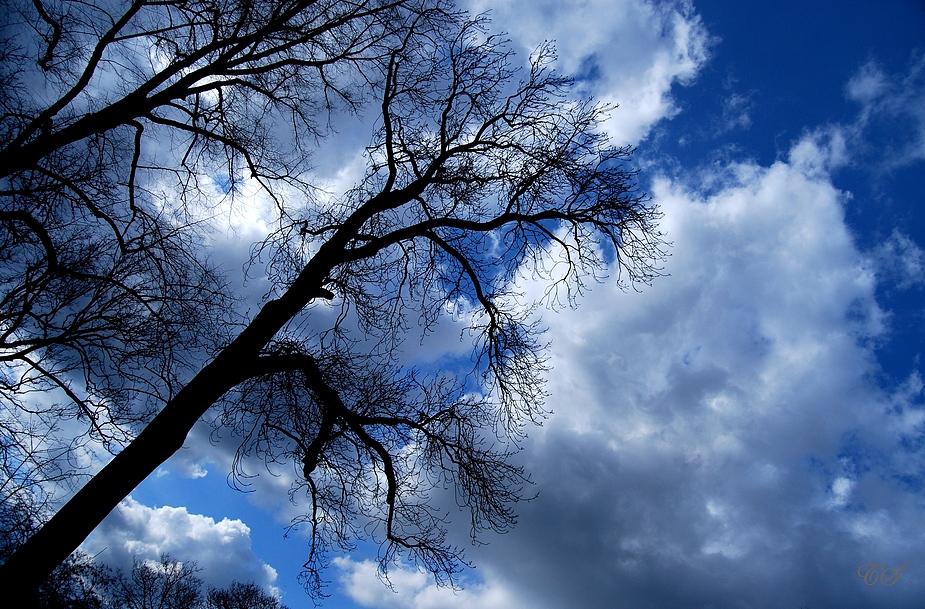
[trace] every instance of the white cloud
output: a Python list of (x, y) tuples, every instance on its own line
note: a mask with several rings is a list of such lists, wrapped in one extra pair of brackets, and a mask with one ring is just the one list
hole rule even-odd
[[(920, 554), (925, 543), (920, 527), (919, 496), (898, 477), (921, 480), (925, 464), (919, 448), (898, 449), (899, 440), (923, 437), (922, 380), (916, 373), (891, 395), (869, 380), (877, 370), (868, 343), (885, 332), (884, 314), (875, 300), (877, 276), (845, 225), (843, 206), (848, 195), (835, 189), (819, 163), (808, 162), (819, 142), (812, 133), (794, 145), (789, 160), (765, 167), (747, 163), (732, 164), (693, 184), (665, 178), (654, 182), (653, 197), (666, 213), (663, 225), (674, 245), (666, 276), (641, 293), (625, 293), (605, 284), (585, 297), (579, 314), (548, 314), (544, 320), (553, 343), (550, 405), (557, 413), (534, 433), (522, 456), (538, 484), (539, 498), (521, 507), (521, 522), (512, 533), (470, 553), (484, 580), (457, 593), (436, 587), (423, 573), (399, 568), (392, 572), (393, 591), (376, 581), (374, 563), (342, 558), (336, 561), (344, 591), (358, 604), (375, 609), (448, 607), (631, 608), (702, 605), (726, 606), (730, 598), (747, 607), (817, 606), (864, 607), (878, 601), (855, 573), (860, 565), (874, 560), (898, 565)], [(893, 606), (913, 606), (925, 589), (909, 576), (890, 593)], [(543, 287), (524, 283), (528, 292)]]
[(165, 506), (153, 508), (142, 504), (128, 497), (107, 517), (82, 546), (84, 550), (106, 564), (126, 570), (131, 569), (133, 559), (156, 561), (162, 553), (168, 553), (177, 560), (197, 562), (202, 571), (199, 575), (207, 582), (219, 586), (226, 586), (235, 580), (243, 582), (251, 581), (272, 590), (277, 576), (273, 567), (259, 560), (251, 549), (250, 530), (241, 520), (224, 519), (218, 522), (207, 516), (189, 513), (186, 508)]
[(361, 606), (376, 609), (513, 609), (532, 607), (518, 599), (512, 592), (500, 583), (490, 580), (485, 584), (469, 586), (461, 590), (435, 586), (425, 573), (406, 567), (390, 569), (389, 574), (390, 587), (377, 579), (377, 563), (368, 560), (356, 561), (342, 556), (333, 561), (340, 572), (339, 580), (344, 591), (352, 600)]
[(838, 477), (832, 482), (831, 489), (831, 497), (829, 500), (829, 506), (835, 508), (845, 507), (849, 503), (854, 485), (854, 481), (848, 478), (842, 477)]
[(754, 106), (751, 95), (745, 95), (737, 93), (732, 93), (723, 101), (722, 118), (722, 123), (720, 127), (720, 132), (724, 133), (738, 129), (748, 129), (752, 123), (751, 112)]
[(861, 67), (857, 73), (851, 78), (846, 86), (845, 92), (848, 98), (863, 104), (869, 104), (884, 94), (888, 88), (886, 76), (881, 69), (875, 62), (871, 61)]
[[(884, 315), (874, 298), (878, 279), (845, 224), (843, 206), (846, 198), (808, 158), (817, 142), (810, 136), (795, 145), (788, 161), (764, 167), (748, 163), (731, 164), (696, 184), (661, 178), (651, 190), (665, 212), (664, 228), (674, 243), (667, 276), (637, 295), (602, 284), (583, 300), (579, 314), (545, 315), (553, 343), (549, 389), (555, 415), (533, 436), (522, 456), (538, 484), (539, 498), (521, 507), (521, 522), (513, 532), (469, 556), (492, 578), (460, 606), (478, 606), (489, 591), (546, 609), (728, 605), (730, 598), (747, 607), (817, 606), (863, 607), (877, 602), (855, 571), (872, 560), (900, 563), (920, 554), (925, 543), (920, 526), (919, 495), (900, 478), (922, 479), (921, 449), (899, 449), (899, 438), (922, 438), (922, 382), (916, 374), (892, 395), (873, 384), (876, 365), (868, 344), (885, 332)], [(367, 607), (423, 607), (424, 594), (442, 594), (419, 574), (403, 571), (397, 594), (376, 588), (372, 564), (341, 562), (347, 592)], [(925, 589), (911, 577), (891, 597), (893, 606), (913, 606)], [(902, 464), (878, 456), (902, 453)]]
[(907, 235), (895, 228), (890, 237), (873, 250), (873, 261), (882, 282), (894, 285), (899, 289), (906, 289), (925, 284), (925, 251), (920, 247)]
[(582, 86), (599, 101), (619, 105), (605, 127), (616, 143), (635, 143), (645, 138), (652, 126), (660, 120), (674, 116), (679, 110), (670, 96), (673, 84), (690, 82), (707, 59), (710, 39), (699, 18), (686, 2), (658, 2), (637, 0), (615, 3), (608, 0), (591, 0), (569, 3), (546, 1), (536, 2), (517, 0), (494, 2), (471, 0), (468, 4), (473, 13), (490, 10), (493, 28), (508, 32), (516, 48), (524, 55), (529, 55), (546, 40), (554, 41), (559, 52), (559, 70), (583, 79)]
[(846, 96), (860, 105), (860, 114), (855, 128), (866, 136), (875, 129), (890, 134), (891, 138), (871, 151), (877, 158), (877, 164), (887, 169), (893, 169), (907, 166), (925, 159), (925, 105), (921, 102), (925, 94), (925, 53), (913, 56), (906, 74), (888, 75), (877, 63), (872, 61), (862, 66), (846, 87)]
[(804, 135), (791, 149), (788, 156), (789, 163), (804, 173), (813, 175), (828, 172), (848, 165), (852, 159), (849, 150), (849, 141), (859, 135), (854, 128), (837, 125), (830, 125), (825, 127), (817, 128)]

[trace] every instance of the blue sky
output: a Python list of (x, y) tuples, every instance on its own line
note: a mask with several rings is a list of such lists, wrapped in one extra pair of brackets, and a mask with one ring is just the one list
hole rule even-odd
[[(673, 243), (666, 276), (636, 293), (603, 283), (586, 295), (577, 311), (542, 312), (552, 345), (548, 388), (553, 416), (530, 436), (520, 456), (536, 481), (537, 499), (521, 507), (517, 529), (467, 553), (477, 568), (465, 574), (461, 592), (440, 589), (411, 568), (394, 570), (392, 591), (376, 580), (369, 547), (338, 559), (329, 572), (331, 598), (323, 606), (416, 609), (435, 607), (499, 608), (796, 607), (918, 607), (925, 594), (925, 411), (923, 384), (925, 341), (925, 5), (921, 2), (666, 2), (590, 0), (581, 3), (473, 0), (465, 5), (475, 12), (492, 8), (493, 27), (507, 32), (521, 57), (545, 39), (557, 40), (560, 70), (578, 76), (581, 91), (618, 106), (605, 126), (615, 142), (636, 144), (641, 183), (665, 213), (662, 226)], [(234, 447), (211, 443), (203, 425), (159, 475), (145, 482), (85, 545), (87, 550), (116, 564), (163, 551), (199, 562), (205, 578), (222, 584), (237, 576), (277, 587), (291, 608), (312, 606), (295, 581), (306, 547), (298, 532), (283, 540), (286, 524), (296, 512), (287, 502), (287, 476), (259, 475), (248, 495), (230, 490), (225, 480)], [(325, 145), (339, 154), (316, 167), (319, 180), (333, 186), (349, 182), (362, 126), (345, 125), (337, 139)], [(865, 562), (906, 568), (893, 586), (866, 585), (857, 571)], [(235, 239), (260, 238), (259, 221), (244, 213)], [(464, 513), (459, 516), (458, 543), (468, 543)], [(523, 281), (526, 294), (540, 295), (543, 287)]]

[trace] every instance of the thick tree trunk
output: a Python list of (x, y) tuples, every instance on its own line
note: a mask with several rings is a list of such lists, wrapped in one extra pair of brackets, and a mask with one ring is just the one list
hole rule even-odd
[(0, 567), (0, 590), (34, 591), (83, 541), (124, 498), (180, 448), (194, 425), (223, 394), (258, 371), (257, 358), (276, 333), (314, 298), (332, 298), (333, 294), (323, 287), (331, 268), (351, 258), (345, 248), (367, 218), (383, 207), (394, 207), (420, 194), (422, 186), (415, 185), (410, 188), (381, 194), (371, 199), (341, 225), (332, 237), (321, 246), (294, 282), (280, 298), (266, 303), (249, 325), (181, 390), (125, 449), (97, 474)]
[(56, 514), (0, 567), (0, 591), (20, 591), (32, 597), (23, 599), (28, 607), (35, 603), (34, 592), (56, 567), (64, 561), (122, 500), (181, 447), (194, 425), (223, 394), (253, 374), (256, 359), (275, 334), (314, 297), (331, 295), (318, 287), (328, 271), (310, 263), (297, 280), (283, 296), (266, 304), (248, 326), (179, 392), (124, 450), (117, 455), (60, 509)]

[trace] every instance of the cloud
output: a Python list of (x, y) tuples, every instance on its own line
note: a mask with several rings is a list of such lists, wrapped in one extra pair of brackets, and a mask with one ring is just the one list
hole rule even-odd
[(882, 282), (894, 286), (898, 289), (902, 290), (925, 285), (925, 251), (920, 247), (907, 235), (895, 228), (890, 237), (885, 241), (876, 247), (873, 253), (873, 260)]
[(887, 78), (880, 67), (875, 62), (871, 61), (860, 68), (856, 74), (851, 78), (846, 86), (845, 91), (848, 98), (865, 105), (870, 104), (882, 96), (888, 90)]
[[(674, 243), (667, 276), (641, 294), (624, 294), (602, 285), (583, 301), (580, 316), (546, 316), (553, 344), (550, 405), (557, 413), (536, 438), (528, 466), (540, 483), (540, 500), (526, 507), (515, 544), (498, 544), (509, 557), (559, 555), (556, 565), (532, 563), (530, 584), (548, 594), (550, 607), (649, 607), (726, 604), (733, 598), (750, 607), (814, 605), (865, 606), (875, 600), (853, 574), (868, 555), (900, 561), (921, 551), (922, 538), (913, 509), (919, 498), (897, 479), (895, 467), (881, 457), (897, 452), (889, 397), (869, 380), (877, 370), (866, 342), (885, 333), (884, 315), (875, 299), (876, 279), (845, 225), (842, 206), (845, 199), (813, 161), (826, 155), (809, 135), (792, 149), (789, 162), (763, 167), (746, 163), (726, 166), (705, 195), (696, 184), (663, 179), (655, 182), (652, 195), (665, 211), (664, 227)], [(911, 606), (912, 581), (893, 606)]]
[(752, 124), (751, 112), (753, 111), (755, 105), (752, 99), (752, 94), (746, 95), (736, 93), (732, 93), (723, 101), (722, 114), (722, 119), (720, 129), (720, 133), (725, 133), (740, 129), (748, 129)]
[(449, 588), (435, 586), (425, 573), (406, 567), (389, 570), (389, 578), (392, 588), (377, 581), (377, 563), (368, 560), (356, 561), (346, 557), (336, 558), (334, 564), (340, 572), (339, 580), (344, 592), (355, 602), (361, 606), (379, 609), (513, 609), (532, 607), (516, 597), (511, 590), (491, 580), (487, 583), (468, 586), (464, 589), (455, 591)]
[(908, 70), (903, 74), (887, 74), (877, 62), (871, 61), (861, 67), (849, 81), (845, 89), (846, 97), (860, 105), (859, 119), (854, 127), (867, 139), (875, 133), (888, 135), (885, 141), (874, 140), (870, 153), (878, 157), (878, 165), (888, 170), (905, 167), (925, 159), (925, 106), (921, 101), (925, 95), (925, 53), (914, 54), (910, 61)]
[(814, 174), (827, 173), (845, 166), (851, 162), (851, 144), (856, 144), (858, 133), (852, 126), (829, 125), (811, 130), (795, 143), (789, 152), (788, 159), (792, 165), (807, 174)]
[[(521, 522), (516, 530), (469, 554), (483, 580), (456, 594), (437, 587), (414, 569), (393, 569), (394, 593), (376, 580), (374, 563), (343, 557), (335, 561), (345, 593), (363, 607), (516, 607), (519, 604), (543, 609), (695, 606), (774, 607), (916, 607), (925, 590), (921, 578), (915, 578), (914, 557), (922, 555), (925, 536), (920, 532), (922, 488), (925, 488), (925, 403), (921, 373), (912, 370), (902, 386), (889, 389), (876, 386), (878, 370), (871, 345), (887, 333), (889, 313), (876, 302), (877, 289), (887, 281), (901, 289), (921, 285), (922, 249), (903, 232), (896, 232), (872, 252), (861, 252), (845, 223), (844, 204), (850, 196), (833, 185), (830, 173), (855, 162), (869, 127), (879, 121), (912, 125), (903, 145), (889, 150), (889, 164), (909, 164), (925, 157), (920, 97), (922, 62), (913, 63), (908, 75), (890, 76), (872, 62), (860, 70), (845, 94), (862, 107), (856, 123), (808, 129), (781, 160), (769, 166), (727, 161), (693, 177), (682, 174), (653, 181), (651, 195), (666, 213), (663, 225), (674, 244), (666, 276), (641, 293), (623, 293), (607, 284), (586, 295), (579, 313), (547, 316), (553, 370), (548, 387), (555, 416), (535, 432), (521, 457), (538, 482), (536, 501), (521, 506)], [(683, 4), (609, 3), (603, 12), (594, 1), (569, 10), (543, 3), (494, 3), (493, 21), (529, 52), (542, 38), (557, 38), (563, 69), (585, 78), (582, 84), (601, 98), (622, 103), (608, 127), (618, 141), (639, 141), (654, 124), (679, 110), (671, 99), (671, 85), (692, 79), (705, 59), (710, 38)], [(897, 566), (912, 559), (897, 587), (866, 587), (856, 569), (869, 561)], [(182, 553), (153, 532), (171, 529), (160, 523), (133, 527), (129, 518), (115, 517), (146, 548)], [(287, 480), (262, 475), (255, 483), (277, 486), (251, 495), (269, 502), (285, 503)], [(728, 100), (730, 124), (747, 126), (747, 100)], [(146, 508), (128, 503), (121, 510), (146, 514), (178, 509), (177, 520), (201, 518), (180, 508)], [(189, 452), (182, 468), (195, 475), (208, 452)], [(218, 462), (231, 463), (226, 442)], [(542, 286), (523, 285), (537, 297)], [(112, 532), (110, 547), (124, 538)]]
[(585, 93), (593, 95), (598, 101), (619, 106), (605, 127), (616, 143), (636, 143), (644, 139), (654, 124), (663, 119), (672, 117), (679, 111), (671, 96), (671, 87), (677, 83), (690, 83), (707, 59), (711, 40), (699, 18), (685, 2), (654, 2), (639, 0), (616, 3), (605, 0), (590, 0), (579, 3), (543, 2), (471, 0), (467, 5), (474, 14), (490, 10), (493, 28), (508, 32), (516, 48), (526, 57), (546, 41), (554, 41), (559, 52), (559, 69), (579, 79)]
[(218, 522), (207, 516), (189, 513), (186, 508), (165, 506), (153, 508), (142, 504), (128, 497), (107, 517), (82, 546), (84, 550), (106, 564), (126, 570), (131, 570), (133, 558), (139, 560), (157, 560), (162, 553), (168, 553), (177, 560), (197, 562), (202, 571), (199, 575), (208, 583), (218, 586), (226, 586), (235, 580), (243, 582), (251, 581), (272, 590), (277, 576), (273, 567), (259, 560), (251, 549), (250, 529), (242, 521), (225, 519)]
[[(521, 457), (537, 483), (539, 498), (522, 506), (518, 528), (469, 555), (488, 574), (467, 606), (487, 606), (490, 594), (547, 609), (698, 606), (769, 608), (807, 606), (918, 607), (925, 585), (909, 568), (895, 587), (867, 586), (856, 572), (863, 563), (875, 562), (897, 567), (923, 553), (920, 503), (925, 485), (923, 382), (915, 371), (903, 386), (888, 391), (876, 385), (877, 364), (870, 345), (887, 332), (887, 315), (875, 299), (879, 276), (845, 224), (843, 206), (849, 195), (836, 189), (824, 168), (832, 156), (830, 141), (812, 132), (794, 145), (787, 159), (766, 167), (751, 163), (731, 163), (695, 180), (660, 178), (650, 191), (665, 213), (664, 227), (674, 244), (666, 276), (639, 294), (600, 284), (586, 296), (578, 314), (547, 314), (544, 319), (552, 342), (549, 404), (556, 414), (533, 434)], [(373, 581), (373, 565), (342, 560), (345, 591), (366, 607), (424, 607), (422, 599), (440, 593), (420, 574), (402, 571), (394, 594)], [(921, 251), (898, 235), (884, 249), (887, 259), (916, 262)], [(524, 282), (528, 297), (538, 297), (543, 287)]]

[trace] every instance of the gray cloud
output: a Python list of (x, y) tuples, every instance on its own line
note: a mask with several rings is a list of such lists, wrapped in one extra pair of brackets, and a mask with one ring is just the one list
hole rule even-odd
[[(549, 388), (554, 416), (534, 434), (522, 456), (537, 483), (540, 498), (522, 507), (520, 524), (511, 534), (471, 553), (475, 563), (492, 579), (491, 587), (538, 607), (627, 608), (694, 606), (769, 608), (808, 606), (917, 607), (925, 586), (912, 565), (925, 546), (918, 508), (922, 492), (901, 477), (921, 481), (921, 464), (922, 384), (916, 375), (892, 395), (871, 381), (876, 369), (869, 343), (885, 332), (884, 313), (875, 301), (876, 278), (843, 221), (844, 197), (817, 168), (831, 151), (800, 141), (798, 161), (765, 167), (742, 163), (724, 168), (709, 196), (679, 181), (657, 180), (652, 194), (666, 213), (664, 225), (674, 245), (666, 276), (641, 293), (626, 293), (602, 284), (584, 298), (579, 312), (545, 315), (553, 345)], [(896, 586), (867, 586), (856, 573), (861, 564), (875, 562), (896, 567), (911, 562)], [(900, 429), (911, 440), (902, 448)], [(526, 291), (543, 289), (525, 282)]]

